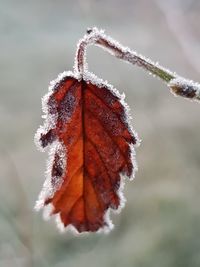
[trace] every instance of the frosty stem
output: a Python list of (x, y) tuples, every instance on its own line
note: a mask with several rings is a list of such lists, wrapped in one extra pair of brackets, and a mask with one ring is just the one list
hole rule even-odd
[(91, 45), (95, 45), (99, 46), (113, 55), (118, 58), (137, 66), (142, 68), (149, 73), (159, 78), (167, 84), (175, 95), (184, 96), (182, 97), (198, 100), (200, 100), (200, 84), (187, 80), (181, 77), (156, 63), (133, 51), (128, 48), (123, 46), (113, 39), (105, 35), (103, 31), (96, 28), (92, 28), (87, 30), (87, 34), (79, 41), (76, 54), (75, 63), (74, 67), (76, 72), (77, 72), (83, 77), (85, 72), (87, 72), (86, 54), (86, 50), (87, 46)]

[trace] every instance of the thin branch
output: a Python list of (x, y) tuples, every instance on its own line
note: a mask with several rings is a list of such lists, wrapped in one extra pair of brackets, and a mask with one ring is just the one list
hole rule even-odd
[(142, 68), (148, 71), (152, 74), (162, 79), (163, 81), (168, 82), (174, 78), (176, 74), (162, 67), (157, 63), (155, 63), (141, 55), (138, 55), (135, 51), (131, 51), (128, 47), (123, 46), (113, 39), (105, 35), (104, 31), (95, 28), (87, 30), (86, 35), (79, 41), (78, 45), (75, 65), (75, 69), (82, 73), (85, 71), (86, 61), (86, 50), (87, 46), (92, 45), (96, 45), (106, 50), (111, 54), (120, 59)]
[(82, 78), (87, 71), (86, 52), (87, 47), (91, 45), (95, 45), (99, 46), (111, 54), (120, 59), (137, 66), (142, 68), (146, 71), (154, 76), (159, 78), (166, 83), (170, 88), (172, 93), (187, 98), (196, 100), (200, 100), (200, 84), (183, 78), (174, 73), (158, 64), (147, 58), (142, 55), (137, 54), (137, 52), (131, 50), (127, 47), (123, 46), (113, 39), (105, 35), (103, 30), (98, 30), (97, 28), (87, 29), (87, 34), (80, 40), (77, 46), (77, 50), (75, 60), (74, 69), (76, 73), (77, 71)]

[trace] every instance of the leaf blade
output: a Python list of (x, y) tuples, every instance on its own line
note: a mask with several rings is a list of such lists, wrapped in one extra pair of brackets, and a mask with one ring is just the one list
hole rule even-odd
[[(52, 209), (51, 214), (58, 213), (64, 226), (73, 225), (78, 232), (83, 232), (87, 231), (95, 232), (102, 228), (110, 227), (110, 223), (106, 216), (109, 209), (118, 209), (122, 201), (120, 197), (119, 190), (121, 182), (121, 174), (125, 174), (130, 178), (134, 167), (132, 162), (130, 145), (135, 145), (137, 142), (137, 138), (132, 131), (127, 121), (125, 108), (122, 103), (120, 97), (113, 93), (106, 84), (99, 86), (92, 81), (78, 80), (72, 76), (68, 76), (57, 82), (52, 91), (47, 102), (47, 109), (49, 114), (56, 114), (54, 123), (55, 128), (41, 134), (39, 139), (41, 146), (51, 145), (56, 139), (63, 146), (66, 152), (63, 161), (65, 161), (65, 168), (61, 174), (62, 168), (56, 169), (53, 171), (60, 176), (63, 181), (60, 187), (56, 188), (51, 195), (44, 200), (44, 205), (52, 204)], [(51, 186), (54, 186), (53, 182), (53, 177), (51, 177)], [(54, 133), (54, 139), (48, 133)], [(56, 161), (56, 151), (53, 159)]]

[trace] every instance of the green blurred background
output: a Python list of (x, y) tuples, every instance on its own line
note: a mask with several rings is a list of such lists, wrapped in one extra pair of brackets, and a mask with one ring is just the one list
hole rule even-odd
[(135, 180), (131, 182), (127, 181), (125, 186), (126, 206), (119, 215), (111, 215), (116, 228), (108, 235), (91, 234), (78, 237), (71, 233), (59, 234), (54, 221), (44, 222), (41, 215), (33, 211), (34, 203), (43, 183), (47, 154), (38, 152), (33, 141), (34, 132), (42, 122), (41, 103), (40, 99), (47, 91), (49, 81), (57, 77), (58, 73), (72, 69), (77, 40), (83, 36), (87, 27), (96, 26), (105, 29), (107, 34), (133, 49), (155, 60), (186, 77), (199, 81), (200, 65), (200, 0), (175, 0), (171, 1), (147, 0), (102, 1), (82, 0), (69, 1), (59, 0), (0, 0), (0, 213), (0, 267), (37, 267), (82, 267), (89, 266), (100, 267), (104, 266), (119, 267), (200, 267), (200, 140), (199, 105), (171, 95), (165, 85), (135, 67), (117, 60), (99, 48), (93, 47), (88, 49), (89, 69), (118, 88), (121, 93), (125, 92), (127, 101), (130, 106), (133, 119), (132, 123), (142, 140), (142, 144), (137, 150), (137, 159), (139, 167)]

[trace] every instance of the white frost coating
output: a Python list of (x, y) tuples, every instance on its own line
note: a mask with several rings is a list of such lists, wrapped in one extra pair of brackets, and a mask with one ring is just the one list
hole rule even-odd
[(134, 147), (135, 146), (131, 144), (130, 146), (131, 154), (131, 160), (133, 164), (133, 171), (132, 176), (128, 179), (133, 180), (135, 178), (135, 174), (138, 170), (138, 165), (136, 159), (136, 153)]
[(98, 234), (104, 233), (107, 234), (114, 228), (114, 224), (113, 224), (111, 219), (110, 218), (110, 214), (111, 208), (107, 208), (109, 209), (105, 212), (104, 217), (104, 221), (107, 225), (104, 226), (97, 231)]
[(124, 190), (126, 176), (121, 174), (120, 175), (120, 186), (117, 192), (117, 194), (120, 200), (120, 204), (118, 208), (119, 209), (113, 210), (112, 208), (112, 212), (116, 214), (119, 214), (124, 207), (125, 207), (126, 199), (123, 192)]
[[(117, 41), (112, 38), (111, 37), (104, 34), (104, 31), (100, 31), (102, 32), (99, 32), (99, 36), (100, 36), (108, 41), (109, 44), (114, 46), (115, 47), (119, 50), (121, 50), (124, 55), (118, 57), (122, 59), (129, 63), (136, 64), (140, 67), (143, 67), (138, 60), (138, 58), (142, 59), (144, 61), (143, 64), (147, 65), (147, 63), (159, 68), (171, 75), (175, 77), (177, 76), (175, 72), (173, 72), (168, 69), (161, 66), (158, 62), (154, 62), (150, 59), (132, 50), (128, 47), (123, 46)], [(105, 50), (112, 54), (118, 56), (112, 50), (100, 44), (94, 44), (101, 47)], [(158, 76), (156, 76), (149, 71), (149, 74), (154, 76), (158, 78)], [(98, 31), (97, 28), (96, 30)]]
[[(94, 27), (92, 30), (92, 33), (88, 34), (85, 34), (83, 38), (79, 40), (78, 44), (77, 42), (77, 47), (74, 64), (74, 72), (77, 73), (84, 72), (88, 67), (86, 60), (86, 51), (85, 51), (87, 46), (90, 45), (95, 44), (95, 43), (98, 39), (99, 38), (99, 34), (103, 34), (104, 32), (104, 30), (98, 30), (98, 29)], [(78, 52), (80, 47), (82, 48), (83, 64), (83, 66), (82, 66), (78, 66), (80, 65), (78, 61)], [(79, 72), (79, 69), (80, 67), (82, 68)]]
[[(162, 70), (169, 75), (173, 77), (177, 77), (176, 73), (171, 71), (168, 69), (161, 66), (158, 62), (154, 62), (148, 58), (147, 58), (140, 54), (135, 51), (132, 50), (128, 47), (121, 45), (120, 43), (104, 33), (105, 31), (101, 29), (100, 30), (95, 27), (93, 28), (92, 28), (90, 33), (85, 34), (83, 38), (79, 40), (78, 44), (77, 45), (77, 49), (75, 58), (74, 69), (75, 72), (81, 72), (81, 75), (86, 71), (88, 70), (88, 66), (86, 60), (86, 50), (87, 46), (94, 45), (99, 46), (112, 55), (113, 55), (129, 63), (134, 64), (144, 69), (149, 70), (149, 74), (159, 78), (159, 75), (155, 75), (153, 71), (153, 69), (157, 68), (160, 70)], [(80, 66), (80, 62), (78, 62), (78, 52), (80, 52), (80, 48), (82, 49), (81, 52), (82, 60), (83, 58), (82, 66)], [(150, 69), (148, 65), (151, 65), (151, 69)]]
[(43, 96), (42, 101), (42, 109), (45, 114), (48, 115), (48, 104), (47, 106), (49, 98), (54, 91), (55, 88), (58, 83), (59, 85), (59, 83), (63, 78), (67, 77), (78, 78), (77, 75), (76, 75), (71, 71), (65, 71), (61, 73), (60, 73), (57, 78), (51, 81), (50, 80), (50, 84), (48, 88), (48, 92), (47, 94)]
[(51, 81), (50, 84), (48, 88), (48, 93), (42, 97), (42, 110), (44, 114), (42, 116), (43, 119), (45, 119), (44, 124), (39, 127), (35, 135), (34, 140), (35, 144), (39, 151), (45, 152), (44, 151), (46, 150), (46, 146), (44, 149), (41, 145), (40, 140), (41, 134), (44, 134), (48, 132), (49, 130), (54, 128), (56, 124), (57, 118), (57, 114), (49, 114), (48, 109), (48, 102), (50, 98), (50, 97), (53, 93), (56, 85), (64, 78), (67, 77), (71, 77), (76, 79), (80, 79), (80, 75), (77, 74), (79, 73), (74, 73), (71, 71), (64, 71), (64, 72), (59, 74), (57, 78)]
[(173, 91), (173, 87), (177, 88), (181, 88), (183, 92), (189, 89), (195, 92), (195, 96), (190, 100), (200, 100), (200, 84), (191, 80), (186, 79), (178, 76), (177, 78), (171, 80), (168, 84), (169, 87), (172, 88), (171, 92), (176, 96), (179, 95), (174, 91)]
[(51, 203), (43, 207), (43, 219), (47, 221), (48, 220), (51, 218), (51, 215), (54, 209), (53, 205)]
[[(54, 157), (56, 152), (59, 153), (60, 159), (61, 157), (62, 168), (63, 170), (67, 169), (65, 168), (66, 164), (66, 152), (63, 145), (58, 141), (55, 141), (51, 146), (51, 148), (49, 152), (49, 158), (47, 162), (46, 175), (45, 174), (46, 178), (45, 181), (43, 185), (42, 191), (40, 192), (38, 200), (36, 202), (35, 206), (35, 210), (39, 211), (40, 209), (44, 207), (44, 203), (46, 199), (51, 198), (58, 189), (59, 189), (63, 182), (63, 177), (54, 177), (54, 180), (56, 180), (56, 185), (55, 183), (52, 187), (52, 181), (51, 183), (52, 177), (51, 173), (54, 160)], [(45, 211), (44, 209), (44, 217), (47, 218), (48, 216), (48, 212), (49, 208), (48, 207)], [(65, 175), (65, 172), (64, 172), (62, 176)]]
[(66, 231), (66, 229), (62, 221), (61, 220), (60, 213), (56, 214), (54, 216), (57, 227), (59, 229), (60, 233), (62, 233)]

